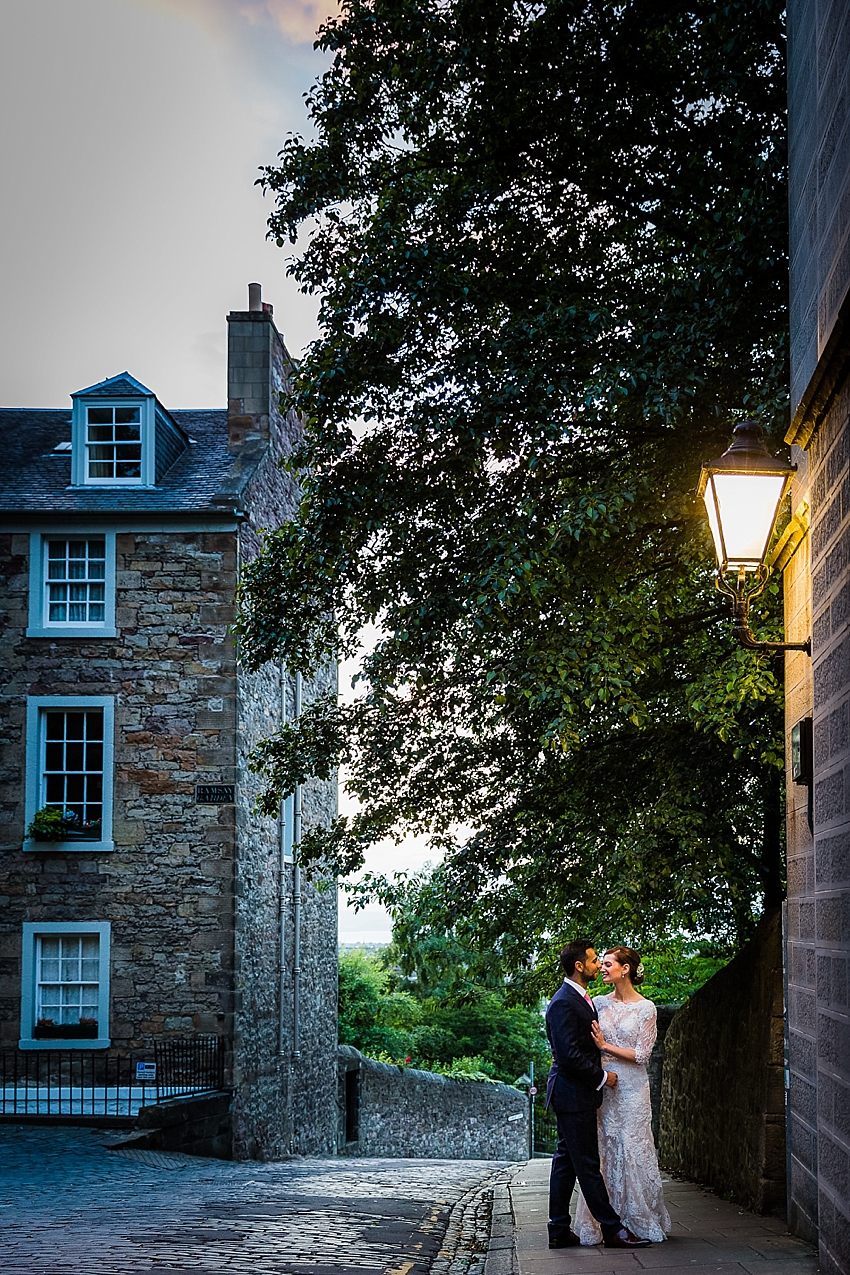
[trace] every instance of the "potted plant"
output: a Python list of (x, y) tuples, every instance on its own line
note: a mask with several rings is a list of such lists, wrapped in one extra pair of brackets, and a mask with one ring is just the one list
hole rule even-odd
[(96, 840), (100, 838), (101, 820), (81, 821), (73, 810), (49, 806), (44, 806), (38, 810), (27, 828), (27, 836), (36, 842), (59, 842), (69, 840)]
[(75, 839), (96, 840), (100, 838), (101, 820), (92, 820), (84, 823), (73, 810), (66, 809), (62, 812), (64, 827), (64, 839), (69, 840)]
[(65, 840), (65, 829), (64, 812), (56, 807), (45, 806), (39, 809), (27, 828), (27, 836), (35, 841), (48, 842)]
[(53, 1019), (47, 1018), (38, 1019), (33, 1030), (33, 1039), (94, 1039), (98, 1037), (99, 1027), (98, 1020), (93, 1018), (81, 1017), (78, 1023), (57, 1024)]

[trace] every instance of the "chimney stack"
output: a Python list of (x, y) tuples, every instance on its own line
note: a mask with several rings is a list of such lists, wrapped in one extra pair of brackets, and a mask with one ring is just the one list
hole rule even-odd
[(262, 301), (262, 290), (260, 283), (248, 283), (248, 310), (231, 312), (228, 316), (228, 416), (230, 448), (239, 448), (250, 440), (269, 441), (272, 422), (279, 423), (279, 396), (287, 377), (289, 358), (274, 323), (272, 306)]

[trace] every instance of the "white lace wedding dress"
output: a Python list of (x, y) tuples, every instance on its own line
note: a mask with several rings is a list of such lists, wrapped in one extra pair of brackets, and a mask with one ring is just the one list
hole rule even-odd
[[(618, 1002), (612, 994), (593, 998), (604, 1037), (610, 1044), (635, 1050), (636, 1060), (633, 1064), (603, 1053), (602, 1066), (617, 1072), (617, 1086), (605, 1088), (603, 1102), (598, 1114), (599, 1147), (602, 1172), (612, 1205), (625, 1225), (636, 1235), (656, 1242), (664, 1240), (672, 1225), (664, 1202), (662, 1186), (651, 1129), (651, 1110), (649, 1084), (646, 1067), (656, 1038), (656, 1009), (651, 1001)], [(575, 1228), (583, 1245), (600, 1244), (602, 1231), (579, 1191)]]

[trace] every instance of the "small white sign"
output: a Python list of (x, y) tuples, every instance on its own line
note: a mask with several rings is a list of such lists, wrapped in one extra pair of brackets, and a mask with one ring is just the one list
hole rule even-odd
[(531, 1086), (528, 1090), (529, 1096), (535, 1096), (538, 1092), (537, 1087)]
[(512, 1115), (507, 1118), (509, 1122), (515, 1122), (521, 1120), (523, 1117), (523, 1113), (517, 1113)]
[(156, 1077), (156, 1063), (148, 1062), (137, 1062), (136, 1067), (136, 1081), (155, 1081)]

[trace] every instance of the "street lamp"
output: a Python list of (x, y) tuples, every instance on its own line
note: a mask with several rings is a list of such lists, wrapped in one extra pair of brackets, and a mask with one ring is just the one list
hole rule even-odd
[(718, 560), (717, 588), (733, 600), (734, 634), (744, 647), (757, 651), (803, 650), (811, 654), (810, 640), (803, 643), (778, 643), (757, 641), (748, 626), (749, 603), (763, 591), (771, 570), (765, 560), (783, 498), (796, 471), (795, 466), (771, 456), (764, 445), (761, 427), (750, 419), (735, 426), (733, 442), (722, 456), (703, 465), (698, 492), (704, 499)]

